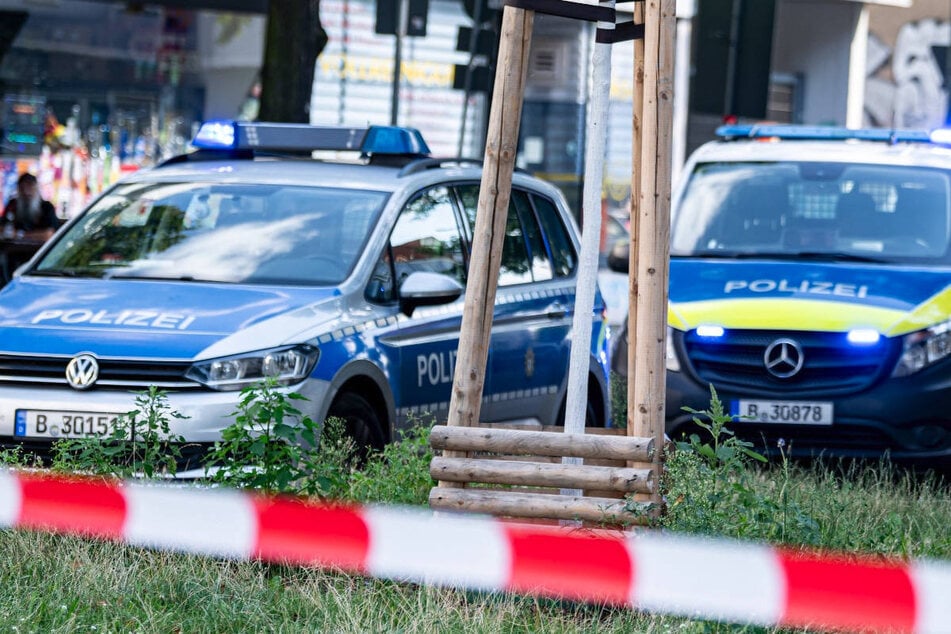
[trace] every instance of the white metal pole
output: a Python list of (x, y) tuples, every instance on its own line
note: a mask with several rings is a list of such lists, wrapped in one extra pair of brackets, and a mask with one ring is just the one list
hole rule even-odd
[[(565, 433), (584, 433), (587, 404), (587, 389), (595, 292), (597, 281), (601, 226), (603, 174), (611, 74), (611, 44), (595, 42), (592, 54), (592, 75), (587, 122), (583, 200), (581, 249), (573, 318), (565, 423)], [(614, 30), (614, 22), (599, 22), (597, 28), (603, 30)], [(581, 464), (581, 458), (564, 457), (563, 464)], [(581, 495), (578, 490), (563, 490), (565, 495)], [(602, 6), (614, 7), (614, 0), (601, 1)]]

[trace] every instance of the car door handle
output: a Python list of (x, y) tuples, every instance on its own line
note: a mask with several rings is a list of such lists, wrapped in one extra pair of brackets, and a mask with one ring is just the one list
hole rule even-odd
[(560, 319), (566, 316), (567, 312), (566, 308), (563, 304), (559, 303), (555, 303), (550, 305), (546, 311), (545, 316), (550, 319)]

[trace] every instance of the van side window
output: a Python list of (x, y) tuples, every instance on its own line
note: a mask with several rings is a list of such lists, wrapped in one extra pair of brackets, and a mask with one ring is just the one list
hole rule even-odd
[(574, 271), (576, 264), (576, 252), (556, 206), (549, 200), (542, 196), (533, 194), (531, 198), (550, 247), (556, 276), (561, 277), (570, 276)]
[(425, 271), (444, 274), (454, 278), (461, 284), (465, 284), (465, 263), (461, 236), (452, 200), (446, 186), (436, 186), (415, 196), (401, 212), (390, 237), (390, 245), (397, 287), (414, 271)]

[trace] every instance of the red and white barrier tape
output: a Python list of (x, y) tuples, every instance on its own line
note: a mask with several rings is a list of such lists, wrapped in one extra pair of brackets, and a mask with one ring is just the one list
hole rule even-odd
[(0, 527), (39, 529), (118, 540), (136, 546), (239, 559), (259, 559), (331, 567), (376, 577), (482, 590), (537, 594), (630, 606), (646, 610), (742, 623), (880, 632), (951, 632), (951, 564), (939, 562), (910, 562), (790, 551), (767, 546), (644, 533), (625, 538), (511, 524), (485, 517), (437, 515), (417, 509), (329, 506), (223, 490), (195, 489), (51, 477), (0, 470)]

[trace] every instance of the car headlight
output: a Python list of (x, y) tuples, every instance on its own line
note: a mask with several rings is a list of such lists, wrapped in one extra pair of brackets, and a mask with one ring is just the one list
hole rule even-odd
[(666, 341), (666, 370), (674, 372), (680, 372), (681, 368), (673, 340), (674, 332), (672, 328), (668, 327)]
[(903, 338), (903, 351), (895, 370), (892, 376), (899, 377), (911, 375), (951, 355), (951, 321), (947, 321), (930, 328), (907, 335)]
[(273, 349), (203, 361), (193, 364), (185, 376), (215, 390), (239, 390), (247, 386), (271, 377), (279, 385), (290, 385), (301, 381), (309, 376), (319, 356), (319, 349), (308, 345), (302, 345), (293, 347)]

